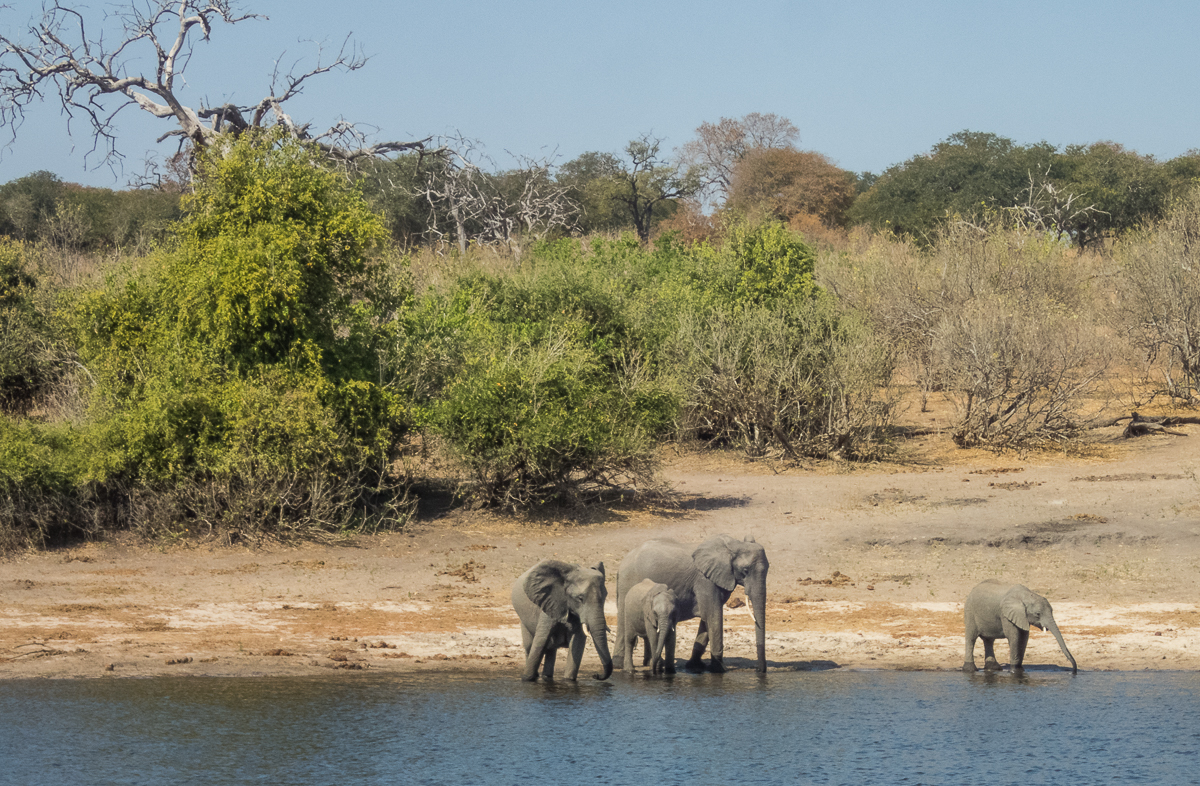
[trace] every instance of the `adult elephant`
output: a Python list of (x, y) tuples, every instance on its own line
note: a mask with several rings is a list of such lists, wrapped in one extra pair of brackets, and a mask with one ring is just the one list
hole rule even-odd
[(1008, 642), (1011, 667), (1015, 673), (1023, 672), (1023, 661), (1031, 626), (1050, 631), (1056, 638), (1061, 650), (1071, 664), (1073, 673), (1077, 671), (1077, 663), (1069, 651), (1054, 619), (1051, 607), (1047, 599), (1018, 584), (1006, 584), (994, 579), (988, 579), (976, 586), (967, 597), (964, 607), (965, 649), (963, 671), (975, 673), (974, 650), (976, 639), (983, 638), (985, 654), (985, 670), (1000, 670), (1001, 666), (995, 657), (994, 640), (1003, 636)]
[(668, 586), (675, 594), (679, 612), (678, 621), (699, 617), (699, 627), (687, 668), (695, 670), (702, 668), (701, 658), (707, 646), (711, 651), (710, 671), (723, 672), (723, 609), (736, 585), (744, 585), (755, 621), (757, 672), (765, 672), (765, 616), (766, 582), (769, 564), (764, 548), (752, 539), (738, 540), (726, 535), (718, 535), (697, 546), (689, 546), (667, 539), (649, 541), (634, 549), (623, 559), (617, 579), (618, 643), (625, 640), (625, 594), (635, 585), (647, 578)]
[(564, 678), (574, 681), (577, 677), (586, 643), (584, 624), (592, 636), (592, 640), (603, 667), (603, 673), (593, 675), (596, 680), (604, 680), (611, 676), (613, 664), (608, 645), (604, 606), (607, 595), (603, 562), (588, 568), (555, 560), (543, 560), (516, 579), (511, 589), (511, 601), (521, 621), (522, 643), (527, 656), (521, 680), (532, 681), (537, 679), (539, 662), (544, 659), (543, 679), (553, 680), (557, 649), (570, 647), (570, 662)]

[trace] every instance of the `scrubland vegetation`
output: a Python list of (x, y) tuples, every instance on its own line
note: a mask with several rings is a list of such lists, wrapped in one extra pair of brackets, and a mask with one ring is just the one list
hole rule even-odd
[(1155, 401), (1190, 407), (1200, 384), (1200, 198), (1190, 157), (1162, 164), (1110, 144), (1059, 150), (965, 132), (880, 176), (846, 173), (819, 154), (794, 148), (795, 127), (775, 116), (749, 116), (699, 128), (697, 139), (669, 159), (649, 137), (631, 143), (623, 155), (590, 153), (564, 165), (487, 169), (462, 156), (404, 154), (345, 167), (287, 133), (263, 131), (210, 140), (187, 176), (129, 192), (83, 189), (41, 172), (0, 186), (0, 551), (123, 529), (162, 539), (213, 537), (232, 542), (296, 536), (314, 538), (404, 526), (422, 494), (453, 494), (458, 503), (517, 510), (657, 492), (660, 446), (679, 443), (741, 451), (747, 458), (873, 460), (892, 455), (909, 433), (895, 424), (900, 405), (920, 407), (936, 391), (956, 404), (955, 443), (1001, 451), (1072, 445), (1091, 423)]

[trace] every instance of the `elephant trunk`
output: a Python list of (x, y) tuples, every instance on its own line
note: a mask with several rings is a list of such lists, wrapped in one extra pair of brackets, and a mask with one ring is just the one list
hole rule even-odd
[(610, 654), (607, 636), (607, 625), (602, 611), (594, 615), (586, 624), (603, 667), (603, 672), (592, 675), (595, 680), (607, 680), (613, 672), (613, 662)]
[(661, 671), (662, 655), (665, 644), (669, 634), (672, 623), (671, 619), (669, 618), (659, 620), (657, 631), (651, 632), (653, 640), (652, 648), (651, 667), (652, 674)]
[(1070, 662), (1072, 666), (1072, 672), (1077, 674), (1077, 665), (1075, 660), (1069, 651), (1055, 621), (1052, 618), (1046, 621), (1046, 627), (1055, 637), (1063, 653)]
[(756, 662), (756, 672), (765, 673), (766, 669), (765, 644), (765, 624), (766, 586), (765, 575), (760, 581), (746, 583), (746, 588), (755, 624)]

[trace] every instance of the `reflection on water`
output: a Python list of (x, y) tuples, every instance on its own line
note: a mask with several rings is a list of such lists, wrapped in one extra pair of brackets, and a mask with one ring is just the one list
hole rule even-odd
[(190, 678), (0, 682), (0, 784), (517, 784), (536, 776), (550, 783), (1010, 783), (1195, 782), (1200, 764), (1200, 676), (1187, 673), (1093, 673), (1029, 672), (1021, 679), (1010, 674), (831, 672), (652, 676), (616, 674), (609, 682), (520, 683), (516, 673), (501, 676), (341, 675), (337, 678)]

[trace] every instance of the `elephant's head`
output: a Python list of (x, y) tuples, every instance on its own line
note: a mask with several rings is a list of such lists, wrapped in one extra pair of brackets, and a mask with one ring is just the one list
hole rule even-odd
[(703, 542), (693, 553), (693, 561), (701, 572), (712, 582), (727, 592), (732, 592), (736, 585), (744, 586), (751, 607), (755, 624), (757, 672), (766, 672), (765, 647), (765, 617), (766, 583), (769, 564), (764, 548), (749, 537), (744, 540), (738, 540), (726, 535), (720, 535)]
[(643, 609), (645, 630), (652, 636), (653, 648), (651, 663), (653, 671), (657, 671), (668, 635), (678, 621), (677, 598), (673, 590), (662, 584), (658, 584), (647, 594)]
[(603, 673), (594, 675), (594, 679), (603, 680), (611, 676), (613, 666), (608, 644), (604, 607), (607, 595), (603, 562), (590, 569), (554, 560), (547, 560), (540, 563), (529, 572), (524, 585), (525, 593), (544, 613), (557, 622), (568, 623), (572, 614), (586, 626), (603, 666)]
[(1077, 672), (1077, 663), (1069, 651), (1054, 619), (1052, 609), (1047, 599), (1020, 585), (1016, 585), (1006, 593), (1001, 603), (1001, 615), (1022, 630), (1028, 632), (1031, 626), (1050, 631), (1055, 637), (1063, 653), (1071, 663), (1073, 672)]

